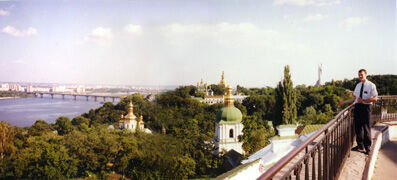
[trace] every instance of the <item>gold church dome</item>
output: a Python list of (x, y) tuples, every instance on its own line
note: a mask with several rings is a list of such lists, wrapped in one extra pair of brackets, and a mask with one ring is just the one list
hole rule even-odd
[(234, 98), (232, 94), (232, 89), (229, 84), (228, 86), (227, 84), (227, 89), (226, 87), (227, 92), (226, 96), (224, 98), (224, 104), (225, 106), (221, 109), (218, 112), (216, 116), (216, 121), (219, 123), (236, 123), (236, 122), (240, 123), (242, 120), (242, 114), (240, 110), (234, 106)]
[(126, 121), (136, 120), (136, 117), (133, 112), (133, 105), (131, 101), (128, 108), (128, 113), (124, 118), (125, 122)]

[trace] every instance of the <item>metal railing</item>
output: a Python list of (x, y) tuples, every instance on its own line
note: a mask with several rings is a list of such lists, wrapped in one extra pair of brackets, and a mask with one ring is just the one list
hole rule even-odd
[(372, 125), (376, 123), (386, 122), (388, 121), (395, 120), (397, 117), (397, 96), (380, 96), (379, 98), (378, 96), (378, 101), (375, 103), (374, 104), (372, 108), (373, 110), (372, 116), (371, 117)]
[[(296, 148), (281, 159), (257, 179), (263, 180), (272, 179), (298, 179), (325, 179), (325, 180), (338, 178), (343, 167), (344, 162), (350, 154), (350, 150), (355, 136), (353, 114), (354, 105), (349, 105), (335, 116), (335, 118), (317, 131)], [(373, 106), (372, 123), (388, 121), (397, 119), (397, 96), (380, 96), (377, 101)]]

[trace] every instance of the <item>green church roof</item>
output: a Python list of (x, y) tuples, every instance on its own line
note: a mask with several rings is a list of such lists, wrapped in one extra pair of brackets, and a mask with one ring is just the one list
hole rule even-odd
[(233, 106), (226, 106), (219, 110), (216, 116), (216, 122), (221, 123), (219, 124), (228, 123), (241, 123), (242, 119), (242, 115), (241, 111), (237, 108)]
[(298, 134), (300, 135), (305, 134), (313, 132), (322, 128), (325, 124), (314, 124), (312, 125), (306, 125), (303, 130)]

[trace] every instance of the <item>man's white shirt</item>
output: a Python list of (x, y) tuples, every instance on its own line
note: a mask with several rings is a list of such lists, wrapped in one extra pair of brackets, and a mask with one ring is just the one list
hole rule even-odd
[[(362, 99), (365, 100), (375, 96), (378, 96), (378, 93), (376, 89), (376, 85), (373, 83), (367, 80), (364, 83), (363, 91), (362, 95)], [(360, 92), (362, 84), (362, 82), (359, 82), (356, 86), (353, 94), (356, 98), (354, 102), (355, 103), (357, 103), (357, 100), (360, 96)], [(372, 102), (370, 103), (363, 103), (366, 104), (372, 104)]]

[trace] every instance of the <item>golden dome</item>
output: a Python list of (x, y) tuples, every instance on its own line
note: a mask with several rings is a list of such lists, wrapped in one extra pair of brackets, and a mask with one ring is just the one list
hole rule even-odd
[(144, 124), (143, 120), (143, 116), (141, 115), (139, 119), (139, 124)]
[(232, 89), (229, 84), (228, 84), (226, 88), (226, 96), (224, 98), (224, 103), (226, 107), (233, 106), (234, 106), (234, 98), (232, 94)]
[(222, 74), (220, 84), (222, 85), (226, 85), (225, 76), (224, 75), (224, 71), (222, 71)]
[(133, 105), (131, 101), (128, 108), (128, 113), (125, 117), (125, 119), (124, 117), (125, 121), (137, 120), (136, 119), (136, 117), (133, 113)]
[(216, 116), (216, 122), (219, 123), (240, 123), (242, 120), (242, 114), (240, 110), (238, 108), (234, 107), (234, 98), (232, 94), (232, 89), (229, 84), (228, 84), (226, 88), (226, 94), (224, 97), (224, 103), (225, 107), (221, 108), (218, 112)]

